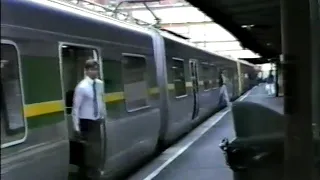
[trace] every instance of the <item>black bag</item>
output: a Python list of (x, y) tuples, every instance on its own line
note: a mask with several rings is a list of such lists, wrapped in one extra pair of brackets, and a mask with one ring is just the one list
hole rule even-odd
[(253, 167), (265, 167), (271, 164), (282, 164), (283, 162), (283, 145), (279, 144), (277, 144), (273, 146), (258, 146), (260, 145), (254, 146), (233, 146), (233, 145), (229, 143), (228, 139), (224, 138), (221, 143), (219, 147), (223, 150), (226, 161), (226, 163), (232, 170), (237, 171), (244, 170)]

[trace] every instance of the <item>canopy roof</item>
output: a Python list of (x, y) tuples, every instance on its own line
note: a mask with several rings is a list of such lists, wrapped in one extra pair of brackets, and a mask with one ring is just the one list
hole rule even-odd
[(257, 64), (265, 63), (276, 59), (279, 57), (281, 50), (281, 37), (280, 14), (280, 0), (186, 0), (191, 4), (196, 7), (235, 36), (240, 41), (243, 48), (247, 48), (260, 55), (262, 58), (246, 59), (244, 60)]

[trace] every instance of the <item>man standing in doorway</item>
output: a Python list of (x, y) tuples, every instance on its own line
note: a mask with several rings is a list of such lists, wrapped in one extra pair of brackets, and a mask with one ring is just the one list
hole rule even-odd
[(219, 74), (219, 78), (220, 94), (220, 104), (224, 103), (222, 102), (224, 101), (227, 105), (229, 108), (231, 105), (231, 104), (227, 90), (226, 82), (227, 80), (224, 74), (224, 72), (222, 69)]
[(87, 60), (84, 67), (85, 73), (85, 78), (75, 87), (73, 106), (72, 112), (75, 131), (79, 132), (81, 136), (86, 143), (84, 150), (84, 155), (83, 159), (82, 164), (79, 168), (79, 174), (81, 179), (86, 179), (90, 177), (96, 178), (100, 176), (99, 168), (101, 159), (100, 148), (95, 145), (101, 145), (100, 141), (101, 141), (100, 137), (102, 121), (103, 121), (107, 114), (106, 111), (105, 103), (103, 99), (104, 93), (104, 86), (102, 81), (98, 79), (99, 71), (99, 65), (97, 61), (93, 60)]
[(274, 77), (272, 70), (271, 69), (267, 78), (267, 82), (266, 87), (268, 94), (269, 95), (273, 95), (275, 94), (275, 90)]

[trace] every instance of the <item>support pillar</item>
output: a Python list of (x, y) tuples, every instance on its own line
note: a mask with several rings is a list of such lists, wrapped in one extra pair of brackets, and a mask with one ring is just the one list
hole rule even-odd
[[(320, 1), (318, 0), (310, 0), (311, 22), (311, 26), (312, 48), (313, 70), (312, 68), (313, 76), (313, 82), (312, 80), (313, 88), (312, 94), (313, 100), (313, 114), (312, 114), (314, 126), (314, 134), (315, 138), (319, 138), (320, 136), (320, 37), (319, 33), (320, 29)], [(315, 156), (317, 157), (316, 162), (317, 160), (319, 164), (320, 158), (320, 144), (318, 143), (315, 148)], [(316, 172), (316, 176), (320, 177), (320, 172)]]
[[(320, 130), (320, 34), (319, 36), (320, 28), (320, 1), (318, 0), (310, 0), (311, 21), (311, 25), (312, 49), (312, 54), (313, 64), (312, 68), (313, 76), (314, 77), (312, 82), (313, 86), (312, 97), (313, 95), (313, 122), (317, 124), (318, 126), (318, 133)], [(320, 136), (320, 134), (317, 135)]]
[(276, 63), (275, 61), (275, 96), (278, 97), (279, 97), (279, 74), (280, 70), (279, 72), (280, 65), (278, 60)]
[(312, 67), (311, 51), (310, 18), (310, 8), (309, 0), (281, 0), (281, 17), (282, 39), (282, 50), (284, 58), (284, 67), (283, 71), (284, 79), (284, 109), (286, 116), (287, 124), (286, 129), (285, 148), (285, 176), (284, 180), (312, 180), (314, 164), (313, 161), (314, 156), (313, 152), (312, 133), (312, 75), (311, 71)]

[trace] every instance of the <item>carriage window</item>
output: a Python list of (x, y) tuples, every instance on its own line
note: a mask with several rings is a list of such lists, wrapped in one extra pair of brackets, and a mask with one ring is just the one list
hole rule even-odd
[(201, 78), (203, 81), (204, 86), (204, 90), (209, 90), (210, 88), (210, 79), (212, 79), (210, 71), (209, 66), (207, 63), (203, 63), (201, 64), (202, 70), (202, 78)]
[(18, 57), (18, 53), (14, 45), (9, 44), (5, 44), (1, 43), (1, 80), (0, 84), (1, 100), (1, 148), (5, 144), (9, 142), (16, 141), (22, 139), (25, 135), (25, 123), (23, 109), (23, 100), (20, 81), (19, 64)]
[(127, 111), (133, 111), (148, 107), (148, 100), (147, 69), (146, 60), (144, 57), (140, 56), (134, 56), (124, 55), (123, 58), (122, 62), (123, 66), (123, 72), (124, 94), (126, 105)]
[(175, 90), (175, 96), (178, 97), (185, 96), (187, 94), (186, 87), (185, 76), (184, 65), (184, 61), (180, 59), (173, 59), (173, 64), (172, 68), (173, 72), (173, 78)]

